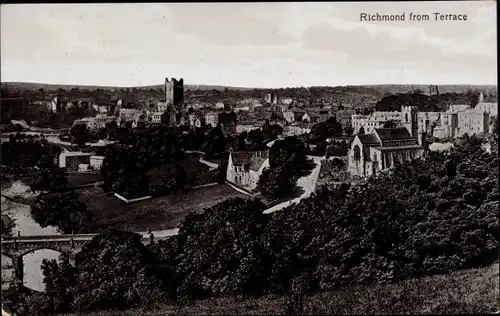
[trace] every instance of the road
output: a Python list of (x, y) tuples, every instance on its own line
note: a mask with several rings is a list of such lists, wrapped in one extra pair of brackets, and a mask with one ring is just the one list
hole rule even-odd
[(321, 165), (321, 161), (324, 157), (311, 156), (307, 156), (312, 159), (316, 165), (310, 174), (304, 177), (298, 179), (297, 186), (304, 191), (300, 197), (287, 201), (283, 202), (268, 209), (263, 212), (266, 214), (275, 212), (283, 209), (295, 203), (299, 203), (303, 199), (307, 198), (314, 192), (318, 178)]

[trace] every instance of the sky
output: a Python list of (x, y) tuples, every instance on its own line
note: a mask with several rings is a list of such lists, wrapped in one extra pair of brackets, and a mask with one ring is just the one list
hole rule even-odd
[[(4, 4), (0, 6), (1, 17), (1, 81), (35, 82), (53, 84), (100, 85), (129, 87), (162, 84), (165, 77), (184, 78), (184, 84), (200, 84), (263, 88), (381, 84), (497, 84), (496, 1), (447, 1), (441, 2), (261, 3), (79, 4)], [(405, 21), (381, 22), (360, 21), (360, 13), (405, 14)], [(446, 14), (467, 14), (467, 21), (434, 21), (434, 12)], [(409, 21), (409, 13), (430, 15), (431, 21)]]

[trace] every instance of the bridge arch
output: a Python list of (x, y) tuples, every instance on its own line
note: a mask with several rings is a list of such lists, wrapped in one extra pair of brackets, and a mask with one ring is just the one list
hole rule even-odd
[(20, 253), (17, 257), (23, 258), (25, 256), (31, 253), (33, 253), (40, 250), (50, 250), (64, 254), (70, 255), (75, 251), (69, 250), (70, 246), (66, 247), (62, 247), (47, 245), (41, 245), (41, 246), (28, 249)]

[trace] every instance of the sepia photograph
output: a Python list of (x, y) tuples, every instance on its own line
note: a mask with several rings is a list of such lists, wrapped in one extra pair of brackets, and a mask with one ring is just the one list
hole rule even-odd
[(2, 316), (319, 315), (500, 314), (497, 46), (497, 2), (492, 0), (479, 1), (123, 3), (0, 4), (0, 47)]

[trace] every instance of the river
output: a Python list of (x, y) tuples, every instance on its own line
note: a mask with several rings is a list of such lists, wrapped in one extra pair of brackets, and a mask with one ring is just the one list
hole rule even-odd
[[(13, 234), (30, 235), (52, 235), (59, 234), (56, 228), (51, 226), (43, 228), (35, 222), (31, 216), (31, 206), (13, 202), (3, 196), (14, 198), (19, 197), (30, 199), (35, 196), (26, 185), (19, 181), (16, 181), (5, 190), (2, 190), (1, 205), (2, 215), (7, 216), (14, 221)], [(23, 283), (28, 288), (40, 291), (44, 291), (43, 277), (41, 266), (43, 259), (58, 259), (59, 253), (55, 251), (47, 249), (43, 249), (28, 254), (23, 257), (24, 271)], [(14, 269), (10, 258), (2, 254), (2, 290), (8, 288), (9, 282), (14, 276)]]

